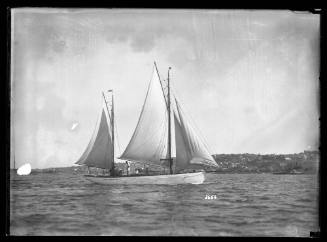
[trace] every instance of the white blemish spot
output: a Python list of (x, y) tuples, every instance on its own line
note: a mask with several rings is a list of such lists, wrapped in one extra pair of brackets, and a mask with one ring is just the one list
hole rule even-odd
[(31, 166), (28, 162), (27, 164), (25, 164), (18, 169), (17, 172), (18, 175), (29, 175), (31, 172)]
[(77, 122), (73, 124), (71, 128), (71, 130), (73, 130), (80, 124)]

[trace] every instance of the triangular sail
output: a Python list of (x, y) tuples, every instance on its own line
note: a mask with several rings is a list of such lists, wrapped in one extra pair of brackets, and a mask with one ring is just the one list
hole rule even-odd
[(162, 163), (161, 159), (166, 158), (167, 154), (167, 109), (159, 77), (157, 72), (153, 69), (153, 74), (148, 88), (147, 93), (139, 119), (133, 135), (129, 143), (120, 158), (121, 159), (138, 161), (149, 162), (158, 164)]
[(105, 169), (111, 169), (113, 165), (113, 147), (111, 135), (110, 122), (110, 118), (103, 103), (103, 107), (101, 113), (100, 119), (98, 120), (96, 128), (88, 145), (86, 149), (80, 158), (75, 164), (84, 165), (91, 167), (95, 167)]
[(193, 167), (196, 167), (200, 165), (217, 166), (217, 164), (212, 157), (209, 152), (189, 124), (185, 120), (183, 116), (176, 98), (175, 97), (176, 109), (174, 112), (175, 133), (176, 147), (176, 170), (180, 170)]
[(188, 164), (191, 159), (190, 152), (187, 152), (187, 147), (186, 142), (184, 139), (183, 133), (182, 132), (182, 128), (180, 122), (176, 113), (174, 111), (174, 120), (175, 134), (176, 154), (176, 160), (179, 163), (175, 162), (176, 169), (181, 168), (187, 167)]

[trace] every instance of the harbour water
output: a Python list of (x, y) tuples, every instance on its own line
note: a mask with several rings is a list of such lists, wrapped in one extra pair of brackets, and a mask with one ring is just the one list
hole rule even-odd
[[(205, 183), (200, 185), (178, 185), (174, 186), (156, 185), (117, 185), (109, 186), (94, 184), (84, 179), (81, 174), (57, 173), (41, 173), (24, 176), (15, 175), (11, 177), (10, 194), (10, 235), (115, 235), (129, 236), (133, 235), (168, 236), (292, 236), (309, 237), (311, 231), (318, 231), (318, 195), (319, 185), (317, 175), (308, 174), (298, 175), (244, 174), (206, 174), (207, 178)], [(207, 194), (214, 199), (206, 199)]]

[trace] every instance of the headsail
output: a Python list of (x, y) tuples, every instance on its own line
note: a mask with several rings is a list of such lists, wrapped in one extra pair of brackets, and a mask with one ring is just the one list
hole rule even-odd
[(176, 109), (174, 112), (175, 133), (176, 147), (176, 170), (181, 170), (186, 168), (195, 167), (199, 165), (218, 166), (203, 143), (195, 133), (191, 126), (187, 123), (186, 123), (185, 119), (182, 114), (182, 113), (179, 105), (175, 97)]
[(113, 145), (111, 136), (110, 121), (110, 117), (105, 108), (105, 102), (103, 105), (101, 112), (100, 118), (97, 123), (96, 128), (88, 145), (86, 149), (80, 158), (75, 164), (83, 165), (105, 169), (111, 169), (114, 163), (113, 158)]
[[(129, 143), (120, 158), (121, 159), (154, 163), (166, 166), (168, 165), (167, 154), (168, 131), (167, 126), (168, 121), (167, 102), (166, 104), (164, 89), (161, 85), (157, 70), (153, 72), (139, 120), (132, 137)], [(186, 122), (176, 98), (175, 99), (176, 107), (174, 111), (174, 124), (176, 156), (175, 169), (176, 171), (189, 168), (194, 168), (203, 167), (203, 165), (212, 166), (217, 166), (217, 164), (206, 148), (204, 144), (195, 133), (191, 126)]]
[(160, 159), (166, 158), (167, 154), (167, 110), (165, 100), (159, 78), (158, 73), (153, 69), (152, 77), (148, 88), (147, 93), (139, 119), (133, 135), (129, 143), (120, 158), (121, 159), (156, 163), (159, 164), (161, 163)]

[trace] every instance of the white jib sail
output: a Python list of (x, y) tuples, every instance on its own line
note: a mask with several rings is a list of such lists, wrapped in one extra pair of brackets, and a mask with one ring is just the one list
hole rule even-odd
[(153, 69), (153, 74), (148, 88), (147, 93), (139, 119), (133, 135), (129, 143), (120, 158), (121, 159), (148, 162), (159, 164), (163, 162), (159, 160), (167, 157), (167, 109), (159, 78), (157, 72)]
[(106, 169), (111, 169), (113, 164), (113, 146), (112, 142), (111, 133), (110, 119), (105, 106), (105, 104), (103, 101), (103, 105), (100, 118), (97, 123), (96, 128), (88, 145), (81, 157), (76, 163), (77, 164)]
[(194, 165), (194, 167), (198, 165), (217, 166), (217, 164), (203, 143), (195, 133), (191, 126), (187, 124), (183, 116), (178, 103), (176, 99), (175, 100), (176, 106), (176, 110), (174, 110), (175, 135), (176, 145), (176, 169), (179, 170), (191, 167)]

